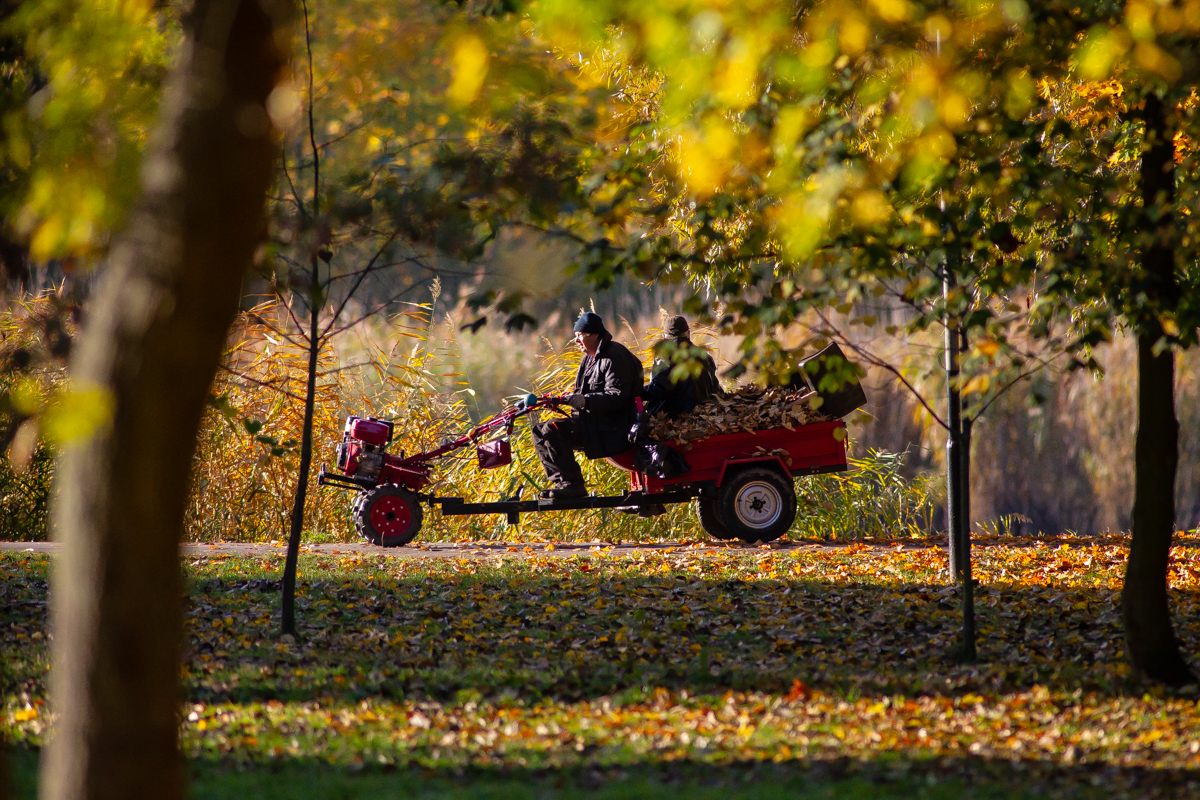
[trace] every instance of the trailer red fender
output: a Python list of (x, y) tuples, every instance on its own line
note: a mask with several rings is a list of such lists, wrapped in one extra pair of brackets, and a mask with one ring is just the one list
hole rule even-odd
[(721, 486), (727, 474), (742, 465), (761, 462), (777, 465), (785, 475), (792, 477), (844, 470), (847, 464), (845, 423), (839, 420), (784, 428), (720, 434), (685, 443), (671, 442), (665, 443), (684, 457), (691, 469), (683, 475), (670, 479), (659, 479), (634, 470), (634, 453), (632, 449), (608, 460), (631, 473), (632, 489), (655, 493), (680, 484), (714, 481), (717, 488)]

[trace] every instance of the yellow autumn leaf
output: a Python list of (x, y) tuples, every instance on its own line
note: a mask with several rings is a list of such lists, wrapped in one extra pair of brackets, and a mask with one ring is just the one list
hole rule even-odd
[(465, 106), (474, 101), (479, 94), (488, 71), (489, 52), (487, 46), (480, 37), (474, 34), (467, 34), (460, 37), (454, 44), (451, 58), (452, 80), (447, 92), (448, 99), (457, 106)]

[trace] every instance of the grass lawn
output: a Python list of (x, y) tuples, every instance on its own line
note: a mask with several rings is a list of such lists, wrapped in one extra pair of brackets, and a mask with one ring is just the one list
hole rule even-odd
[[(190, 796), (196, 800), (292, 800), (345, 800), (352, 797), (367, 800), (402, 797), (420, 800), (500, 800), (578, 798), (593, 800), (627, 800), (662, 797), (669, 792), (686, 792), (689, 800), (768, 800), (779, 798), (810, 800), (960, 800), (964, 798), (1021, 798), (1030, 796), (1101, 797), (1101, 791), (1085, 782), (1074, 785), (1061, 777), (993, 774), (982, 780), (977, 774), (971, 781), (928, 774), (909, 776), (896, 772), (878, 771), (867, 776), (845, 764), (822, 764), (812, 767), (795, 764), (712, 766), (684, 765), (654, 769), (536, 771), (475, 771), (440, 774), (435, 770), (350, 767), (300, 759), (266, 765), (223, 766), (209, 761), (191, 761)], [(19, 750), (15, 757), (17, 799), (36, 797), (36, 751)]]
[[(1200, 797), (1200, 714), (1194, 694), (1172, 694), (1137, 683), (1124, 664), (1116, 598), (1125, 545), (1114, 539), (1088, 542), (1002, 540), (978, 549), (980, 664), (959, 666), (952, 657), (958, 616), (958, 594), (942, 584), (943, 551), (846, 548), (794, 553), (739, 549), (705, 556), (682, 550), (655, 555), (403, 560), (371, 556), (306, 556), (301, 560), (300, 641), (278, 637), (278, 560), (273, 557), (186, 559), (189, 597), (181, 731), (195, 798), (506, 797), (656, 797), (683, 790), (692, 798), (840, 797)], [(4, 591), (3, 661), (8, 672), (2, 718), (16, 746), (17, 797), (32, 797), (36, 754), (50, 718), (44, 703), (46, 671), (45, 613), (47, 558), (24, 554), (0, 555), (0, 587)], [(1173, 581), (1178, 633), (1190, 653), (1200, 650), (1199, 553), (1189, 538), (1174, 550)]]

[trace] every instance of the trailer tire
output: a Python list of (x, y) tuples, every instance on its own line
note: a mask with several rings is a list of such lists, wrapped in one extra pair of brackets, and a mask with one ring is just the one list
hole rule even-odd
[(394, 484), (387, 484), (362, 492), (355, 501), (353, 508), (354, 525), (358, 533), (371, 544), (386, 547), (403, 546), (412, 541), (420, 530), (423, 519), (423, 510), (415, 494)]
[(726, 480), (719, 490), (716, 499), (716, 512), (732, 535), (747, 543), (774, 541), (788, 531), (795, 519), (797, 512), (797, 503), (794, 484), (791, 479), (772, 469), (759, 467), (751, 467), (738, 472)]
[(696, 502), (696, 508), (701, 526), (712, 538), (723, 541), (733, 540), (738, 537), (723, 523), (718, 513), (716, 497), (710, 496), (700, 496)]

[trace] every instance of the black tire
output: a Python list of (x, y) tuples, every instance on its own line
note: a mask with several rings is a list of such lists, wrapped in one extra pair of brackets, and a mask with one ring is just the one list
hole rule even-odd
[(370, 543), (378, 545), (378, 541), (372, 541), (363, 530), (359, 523), (362, 513), (362, 507), (369, 491), (360, 491), (353, 499), (351, 516), (356, 532)]
[(747, 543), (774, 541), (788, 531), (795, 519), (797, 511), (797, 502), (794, 485), (791, 479), (772, 469), (753, 467), (741, 471), (726, 480), (717, 492), (716, 503), (717, 515), (732, 535)]
[(412, 541), (420, 530), (423, 519), (423, 510), (416, 495), (409, 491), (393, 484), (387, 484), (361, 493), (354, 503), (353, 516), (355, 527), (359, 534), (370, 543), (385, 547), (403, 546)]
[(700, 496), (696, 502), (696, 508), (701, 526), (712, 538), (724, 541), (736, 539), (736, 534), (731, 532), (718, 515), (716, 504), (716, 498), (711, 496)]

